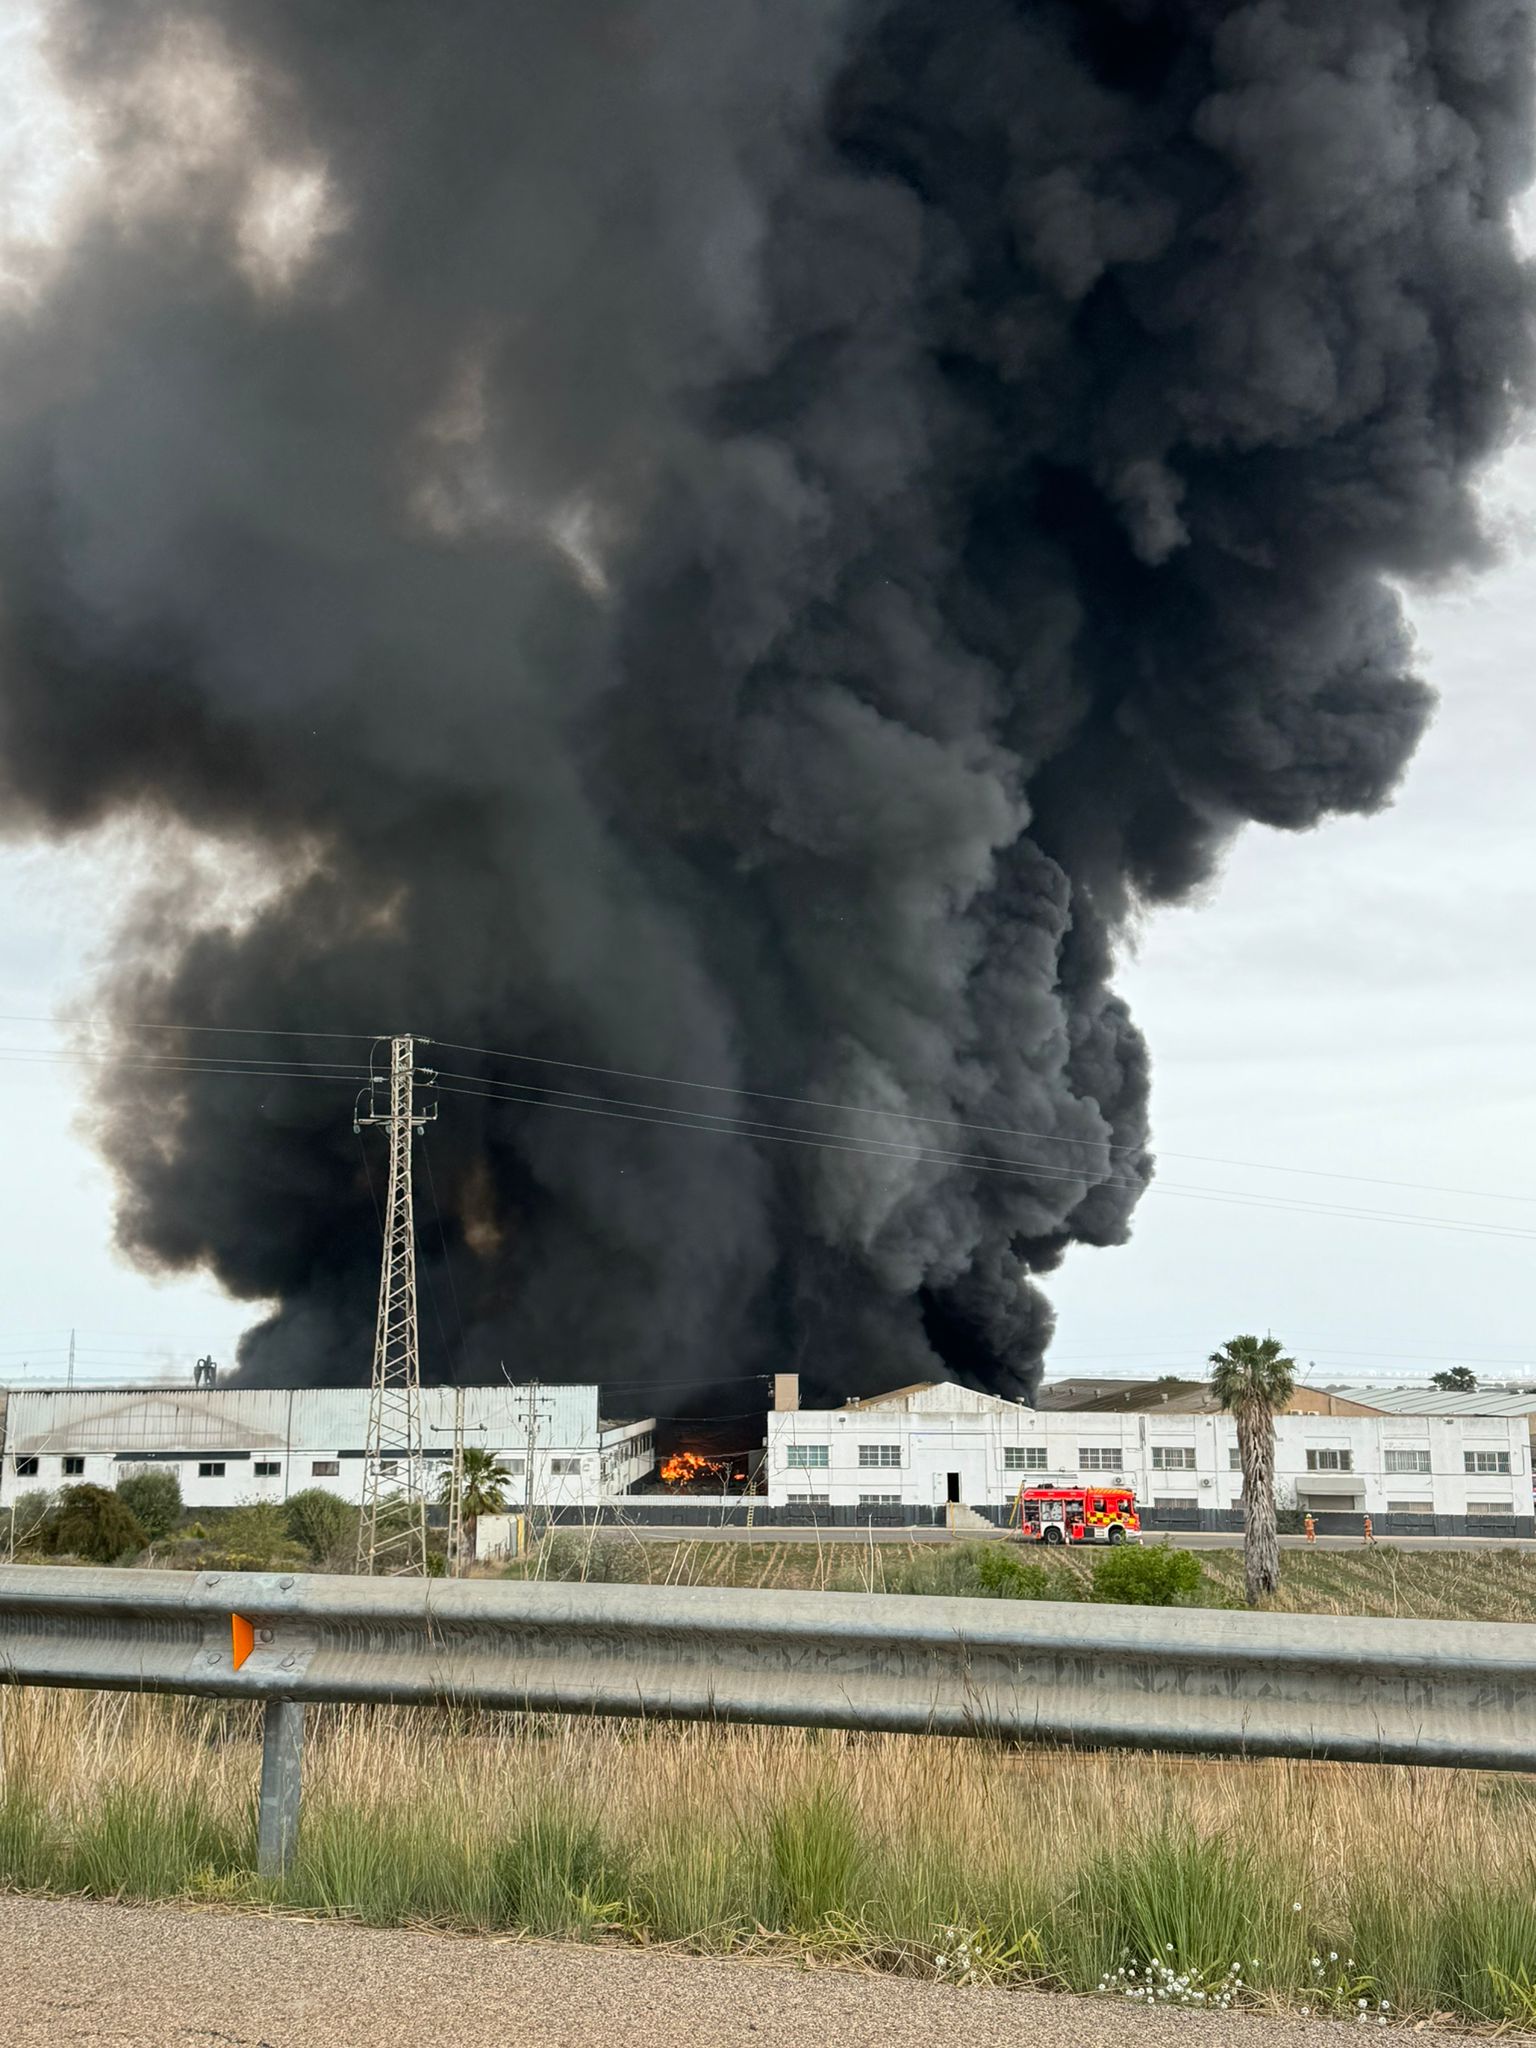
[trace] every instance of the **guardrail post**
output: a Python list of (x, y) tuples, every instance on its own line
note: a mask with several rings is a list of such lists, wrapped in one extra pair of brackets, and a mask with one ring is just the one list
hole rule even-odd
[(274, 1698), (265, 1704), (263, 1726), (263, 1749), (260, 1785), (257, 1864), (259, 1878), (278, 1879), (287, 1873), (296, 1851), (299, 1825), (304, 1709), (300, 1702)]

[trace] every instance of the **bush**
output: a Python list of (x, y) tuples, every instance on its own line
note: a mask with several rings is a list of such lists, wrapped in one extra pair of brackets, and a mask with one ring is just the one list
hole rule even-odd
[(1202, 1575), (1198, 1558), (1192, 1552), (1159, 1546), (1147, 1549), (1120, 1547), (1110, 1549), (1094, 1560), (1090, 1599), (1102, 1603), (1169, 1606), (1188, 1603), (1200, 1590)]
[(309, 1561), (320, 1566), (351, 1569), (355, 1554), (357, 1510), (335, 1494), (323, 1488), (313, 1487), (294, 1493), (283, 1508), (287, 1536), (307, 1553)]
[(1052, 1574), (1039, 1562), (1020, 1558), (1012, 1549), (1000, 1544), (991, 1544), (981, 1548), (975, 1562), (975, 1573), (979, 1589), (994, 1597), (1041, 1600), (1052, 1597)]
[(54, 1554), (78, 1557), (92, 1562), (109, 1563), (143, 1549), (147, 1540), (145, 1530), (129, 1507), (113, 1490), (88, 1483), (64, 1489), (40, 1533), (40, 1547)]
[(17, 1555), (25, 1551), (46, 1549), (46, 1530), (53, 1505), (52, 1496), (45, 1490), (33, 1490), (20, 1495), (13, 1502), (11, 1511), (0, 1522), (0, 1537), (10, 1554)]
[(153, 1470), (129, 1475), (119, 1481), (116, 1489), (118, 1496), (140, 1523), (150, 1541), (164, 1537), (178, 1526), (184, 1508), (177, 1474), (169, 1470)]
[(290, 1536), (283, 1506), (275, 1502), (249, 1502), (227, 1512), (213, 1538), (217, 1554), (208, 1561), (229, 1570), (270, 1570), (301, 1566), (306, 1560), (303, 1552)]

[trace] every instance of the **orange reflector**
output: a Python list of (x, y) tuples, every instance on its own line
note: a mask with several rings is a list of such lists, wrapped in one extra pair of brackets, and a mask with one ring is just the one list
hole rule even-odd
[(232, 1651), (232, 1668), (238, 1672), (253, 1651), (255, 1642), (254, 1624), (237, 1614), (231, 1615)]

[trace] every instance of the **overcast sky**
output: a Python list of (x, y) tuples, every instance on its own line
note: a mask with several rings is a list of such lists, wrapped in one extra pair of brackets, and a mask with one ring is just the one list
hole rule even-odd
[[(1490, 482), (1490, 501), (1509, 538), (1504, 564), (1472, 585), (1413, 600), (1425, 663), (1442, 708), (1394, 809), (1294, 838), (1250, 829), (1206, 902), (1149, 919), (1120, 978), (1152, 1047), (1159, 1178), (1141, 1205), (1128, 1247), (1074, 1251), (1050, 1284), (1061, 1313), (1051, 1372), (1171, 1370), (1193, 1366), (1234, 1331), (1270, 1328), (1323, 1378), (1427, 1373), (1450, 1361), (1536, 1375), (1536, 1097), (1530, 1066), (1536, 991), (1536, 836), (1530, 763), (1536, 758), (1536, 449), (1519, 448)], [(61, 849), (0, 844), (0, 1094), (6, 1172), (0, 1178), (0, 1379), (62, 1371), (71, 1326), (79, 1332), (80, 1377), (188, 1362), (206, 1348), (229, 1360), (240, 1330), (257, 1312), (196, 1279), (160, 1280), (130, 1269), (113, 1254), (111, 1189), (82, 1128), (82, 1070), (37, 1061), (60, 1037), (45, 1021), (84, 990), (134, 881), (134, 835), (124, 829)], [(65, 150), (34, 134), (21, 151), (15, 109), (25, 106), (37, 129), (47, 109), (26, 55), (28, 7), (20, 4), (0, 31), (0, 237), (43, 233)]]
[[(1149, 918), (1121, 979), (1153, 1048), (1159, 1181), (1141, 1204), (1131, 1244), (1111, 1251), (1075, 1250), (1051, 1286), (1061, 1312), (1050, 1371), (1173, 1369), (1197, 1364), (1228, 1333), (1271, 1328), (1323, 1378), (1395, 1370), (1418, 1375), (1460, 1359), (1488, 1372), (1536, 1367), (1536, 1091), (1531, 1062), (1536, 993), (1536, 819), (1531, 762), (1536, 758), (1536, 451), (1522, 447), (1505, 462), (1492, 498), (1509, 537), (1507, 561), (1475, 584), (1415, 601), (1415, 619), (1442, 708), (1394, 809), (1376, 819), (1340, 821), (1301, 838), (1249, 830), (1209, 901)], [(113, 1255), (110, 1187), (78, 1125), (81, 1071), (0, 1056), (8, 1171), (0, 1181), (0, 1368), (61, 1366), (71, 1324), (78, 1329), (82, 1375), (184, 1360), (209, 1347), (226, 1360), (250, 1312), (199, 1281), (156, 1282)], [(132, 836), (122, 829), (103, 842), (0, 852), (0, 1045), (33, 1051), (60, 1041), (41, 1019), (78, 994), (132, 884)]]

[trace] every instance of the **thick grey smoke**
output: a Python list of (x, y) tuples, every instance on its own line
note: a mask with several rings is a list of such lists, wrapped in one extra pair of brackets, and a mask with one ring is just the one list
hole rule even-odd
[[(1121, 1242), (1149, 1172), (1147, 1052), (1110, 980), (1126, 918), (1199, 885), (1245, 819), (1293, 830), (1387, 798), (1428, 715), (1397, 588), (1478, 560), (1473, 480), (1530, 386), (1532, 294), (1508, 221), (1532, 157), (1531, 10), (1516, 0), (558, 0), (558, 4), (67, 0), (57, 46), (105, 174), (33, 301), (0, 332), (0, 791), (12, 830), (68, 832), (129, 807), (269, 852), (283, 885), (249, 925), (192, 932), (149, 912), (102, 998), (121, 1017), (316, 1033), (227, 1043), (248, 1059), (357, 1058), (367, 1047), (317, 1035), (374, 1029), (867, 1107), (864, 1117), (435, 1052), (454, 1082), (428, 1146), (445, 1233), (422, 1232), (432, 1366), (604, 1379), (673, 1410), (773, 1364), (845, 1393), (943, 1371), (1015, 1394), (1033, 1386), (1052, 1317), (1034, 1280), (1072, 1244)], [(120, 1178), (122, 1242), (158, 1266), (208, 1265), (239, 1295), (282, 1303), (244, 1352), (252, 1376), (357, 1379), (368, 1367), (378, 1230), (345, 1087), (121, 1067), (102, 1090), (102, 1143)], [(785, 1125), (752, 1141), (484, 1096), (483, 1075)]]

